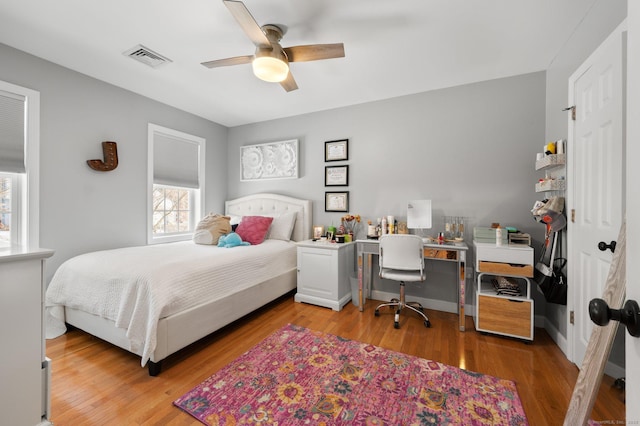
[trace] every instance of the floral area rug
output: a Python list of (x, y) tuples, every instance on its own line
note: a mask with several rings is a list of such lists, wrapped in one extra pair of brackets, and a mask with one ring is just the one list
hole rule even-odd
[(173, 403), (206, 425), (234, 425), (241, 424), (264, 425), (339, 425), (344, 424), (369, 425), (528, 425), (514, 382), (457, 368), (432, 361), (289, 324), (269, 336), (260, 343), (177, 400)]

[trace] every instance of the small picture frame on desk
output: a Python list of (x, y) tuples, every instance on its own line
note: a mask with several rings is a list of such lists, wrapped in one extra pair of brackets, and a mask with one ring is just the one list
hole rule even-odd
[(325, 186), (348, 186), (348, 179), (349, 165), (344, 165), (340, 166), (325, 166)]
[(339, 161), (348, 160), (348, 139), (339, 140), (329, 141), (325, 142), (325, 162), (335, 161)]
[(325, 212), (348, 212), (348, 206), (349, 192), (348, 191), (344, 192), (325, 192)]
[(313, 238), (316, 239), (320, 239), (323, 235), (324, 237), (324, 227), (322, 226), (314, 226), (313, 229)]

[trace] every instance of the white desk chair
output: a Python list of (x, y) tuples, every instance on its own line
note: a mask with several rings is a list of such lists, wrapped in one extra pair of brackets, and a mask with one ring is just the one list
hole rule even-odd
[(420, 282), (425, 281), (426, 277), (424, 270), (423, 240), (420, 236), (405, 234), (382, 235), (379, 244), (379, 276), (382, 278), (400, 281), (400, 299), (392, 299), (391, 302), (378, 305), (375, 310), (375, 316), (379, 316), (379, 309), (386, 306), (397, 307), (395, 312), (394, 327), (399, 329), (399, 316), (402, 309), (406, 307), (422, 316), (426, 327), (430, 327), (431, 323), (423, 311), (422, 305), (416, 302), (405, 302), (405, 282)]

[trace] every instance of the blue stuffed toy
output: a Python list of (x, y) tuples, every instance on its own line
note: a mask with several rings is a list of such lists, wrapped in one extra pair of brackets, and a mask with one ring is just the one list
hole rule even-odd
[(240, 236), (236, 232), (232, 232), (227, 234), (220, 237), (218, 243), (218, 247), (232, 248), (238, 246), (246, 246), (251, 244), (248, 242), (243, 242)]

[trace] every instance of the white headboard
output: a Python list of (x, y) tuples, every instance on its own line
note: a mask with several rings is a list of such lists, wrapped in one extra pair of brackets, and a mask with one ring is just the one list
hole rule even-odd
[(297, 213), (292, 238), (295, 241), (301, 241), (311, 239), (312, 231), (312, 201), (299, 199), (277, 194), (263, 193), (259, 193), (231, 200), (225, 202), (225, 214), (229, 215), (246, 216), (253, 215), (257, 216), (264, 215), (272, 215), (281, 214), (293, 211)]

